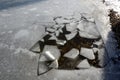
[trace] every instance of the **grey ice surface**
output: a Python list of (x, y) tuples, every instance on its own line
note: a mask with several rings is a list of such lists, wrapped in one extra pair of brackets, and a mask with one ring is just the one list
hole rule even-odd
[(81, 55), (87, 58), (93, 60), (91, 59), (95, 59), (95, 57), (92, 49), (82, 48), (81, 47), (80, 55)]
[[(79, 54), (79, 50), (75, 49), (72, 49), (64, 55), (64, 57), (71, 58), (71, 59), (75, 59)], [(73, 55), (73, 53), (74, 53), (74, 54)]]
[(78, 66), (76, 67), (85, 69), (90, 68), (90, 64), (88, 62), (86, 58), (85, 60), (81, 61), (78, 65)]
[(43, 50), (42, 55), (46, 56), (47, 58), (52, 60), (57, 59), (59, 59), (60, 55), (60, 51), (58, 50), (56, 46), (50, 46), (46, 45)]
[(76, 32), (73, 32), (70, 34), (65, 35), (65, 36), (67, 40), (71, 40), (73, 38), (75, 38), (73, 37), (77, 34), (77, 30)]
[[(92, 68), (85, 70), (68, 71), (66, 70), (58, 70), (54, 69), (43, 75), (39, 76), (37, 76), (37, 69), (38, 55), (31, 52), (29, 50), (32, 46), (35, 43), (43, 37), (45, 32), (43, 24), (47, 24), (50, 25), (54, 22), (52, 22), (53, 16), (57, 16), (61, 15), (63, 16), (70, 15), (74, 12), (79, 11), (85, 11), (84, 7), (85, 8), (87, 8), (87, 12), (91, 12), (92, 8), (87, 6), (83, 6), (87, 3), (89, 5), (92, 3), (86, 1), (85, 0), (82, 5), (80, 1), (84, 1), (84, 0), (0, 0), (0, 80), (104, 80), (119, 80), (119, 72), (117, 66), (112, 67), (113, 71), (115, 72), (108, 72), (101, 69), (93, 68)], [(118, 71), (117, 74), (115, 71)]]

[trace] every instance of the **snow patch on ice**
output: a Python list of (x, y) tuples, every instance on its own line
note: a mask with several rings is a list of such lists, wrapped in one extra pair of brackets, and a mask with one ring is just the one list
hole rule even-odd
[(45, 13), (49, 13), (49, 11), (45, 10), (46, 11), (42, 11)]
[(29, 35), (29, 31), (27, 30), (22, 30), (18, 31), (15, 35), (14, 38), (17, 39), (25, 37)]
[(57, 1), (56, 3), (56, 1), (53, 3), (57, 5), (61, 3)]
[(23, 12), (23, 14), (28, 14), (28, 12)]
[(13, 14), (6, 13), (2, 13), (4, 14), (0, 14), (2, 17), (8, 17), (12, 15)]
[(36, 11), (38, 9), (35, 7), (30, 9), (28, 10), (30, 11)]
[(41, 15), (40, 14), (36, 14), (37, 17)]
[(1, 32), (0, 35), (3, 35), (7, 32)]
[(55, 80), (59, 80), (56, 78), (52, 79)]
[(29, 56), (31, 58), (35, 57), (37, 55), (31, 52), (27, 49), (24, 49), (20, 47), (16, 49), (14, 53), (14, 54), (18, 55), (22, 53)]
[(9, 45), (2, 43), (0, 43), (0, 48), (7, 48), (8, 50), (9, 46)]
[(11, 30), (7, 32), (10, 34), (14, 32)]

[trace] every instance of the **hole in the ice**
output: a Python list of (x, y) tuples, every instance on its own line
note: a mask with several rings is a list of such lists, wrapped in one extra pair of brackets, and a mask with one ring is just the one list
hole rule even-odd
[[(75, 18), (69, 19), (64, 18), (60, 17), (57, 17), (53, 19), (55, 21), (55, 25), (52, 26), (54, 27), (46, 27), (45, 30), (47, 34), (31, 48), (31, 51), (35, 52), (39, 52), (40, 54), (38, 65), (38, 73), (39, 71), (39, 70), (43, 70), (42, 73), (54, 68), (55, 69), (73, 70), (83, 69), (87, 69), (91, 67), (91, 66), (93, 67), (100, 68), (104, 66), (101, 63), (101, 58), (103, 53), (101, 51), (104, 47), (104, 45), (102, 39), (100, 35), (97, 31), (95, 27), (96, 26), (93, 20), (91, 22), (91, 17), (88, 17), (82, 16), (82, 18), (80, 17), (81, 20), (75, 20)], [(90, 27), (94, 26), (93, 27), (93, 28)], [(85, 15), (87, 15), (86, 13)]]

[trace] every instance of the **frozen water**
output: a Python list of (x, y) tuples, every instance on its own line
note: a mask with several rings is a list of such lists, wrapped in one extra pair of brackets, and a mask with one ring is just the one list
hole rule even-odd
[(48, 68), (44, 62), (39, 62), (39, 72), (40, 74), (45, 72), (48, 71)]
[(92, 48), (94, 53), (95, 53), (100, 50), (98, 49), (100, 48)]
[(55, 35), (58, 36), (59, 36), (60, 31), (55, 31)]
[(59, 61), (55, 60), (48, 66), (51, 68), (56, 68), (57, 69), (59, 65), (58, 66), (58, 62)]
[(98, 36), (95, 36), (83, 31), (79, 31), (79, 34), (81, 37), (93, 39), (98, 38)]
[(72, 23), (66, 25), (66, 27), (67, 31), (71, 31), (71, 32), (75, 30), (77, 27), (78, 23), (74, 22), (70, 22)]
[(35, 7), (28, 10), (32, 11), (36, 11), (38, 9)]
[(45, 29), (49, 32), (55, 32), (56, 30), (50, 27), (50, 28)]
[(73, 33), (67, 34), (65, 36), (67, 40), (72, 40), (70, 39), (74, 38), (77, 33), (78, 32), (71, 32)]
[(79, 50), (75, 49), (70, 50), (68, 53), (67, 52), (64, 56), (64, 57), (71, 58), (71, 59), (75, 59), (79, 54)]
[(95, 57), (92, 49), (82, 48), (81, 47), (80, 55), (81, 55), (89, 59), (95, 59)]
[(54, 34), (48, 39), (51, 40), (57, 40), (57, 38)]
[(67, 42), (64, 40), (58, 40), (55, 42), (59, 45), (63, 45)]
[(44, 54), (43, 56), (43, 52), (40, 57), (39, 61), (42, 62), (53, 60), (55, 59), (48, 59)]
[(101, 48), (93, 48), (94, 53), (97, 53), (99, 62), (100, 67), (101, 66), (105, 66), (107, 63), (108, 65), (109, 59), (108, 53), (105, 51), (104, 47), (99, 47)]
[(72, 19), (73, 17), (75, 22), (76, 20), (79, 21), (81, 20), (81, 14), (78, 12), (74, 12), (72, 16)]
[(101, 35), (100, 34), (97, 29), (95, 23), (86, 21), (87, 20), (84, 20), (80, 21), (77, 27), (80, 31), (79, 32), (80, 36), (88, 38), (97, 38)]
[(96, 36), (94, 37), (99, 37), (100, 35), (100, 34), (97, 29), (95, 24), (90, 22), (89, 21), (85, 27), (84, 25), (85, 29), (85, 33), (86, 32), (90, 34)]
[[(43, 55), (45, 54), (45, 56), (46, 56), (52, 60), (59, 59), (60, 55), (60, 51), (58, 50), (57, 46), (53, 46), (47, 45), (44, 47), (43, 53), (42, 51)], [(46, 52), (47, 52), (47, 53), (46, 54)]]
[(80, 31), (84, 31), (84, 27), (82, 21), (80, 21), (77, 27)]
[(29, 35), (29, 31), (27, 30), (22, 30), (18, 31), (15, 35), (14, 38), (17, 39), (25, 37)]
[(90, 64), (89, 64), (87, 59), (85, 59), (79, 63), (77, 67), (78, 68), (83, 69), (90, 68)]
[(55, 22), (59, 24), (70, 23), (70, 20), (66, 20), (63, 18), (58, 18), (54, 21), (57, 21)]
[(103, 46), (103, 42), (100, 38), (100, 40), (93, 43), (94, 46), (94, 44), (98, 46), (98, 48), (102, 47)]
[[(60, 70), (54, 70), (44, 75), (39, 76), (36, 76), (37, 60), (37, 55), (35, 59), (30, 59), (29, 56), (25, 56), (24, 54), (28, 52), (23, 53), (18, 56), (14, 55), (14, 50), (9, 50), (9, 46), (13, 45), (15, 46), (15, 50), (17, 49), (16, 46), (17, 46), (29, 49), (33, 44), (34, 43), (40, 39), (41, 39), (41, 35), (44, 34), (44, 26), (40, 25), (43, 24), (49, 24), (50, 20), (51, 22), (53, 18), (53, 16), (64, 15), (62, 16), (67, 16), (73, 14), (73, 12), (78, 12), (76, 11), (83, 13), (81, 12), (91, 13), (96, 23), (98, 30), (102, 36), (102, 37), (105, 43), (107, 40), (106, 33), (108, 33), (108, 31), (105, 31), (109, 29), (107, 26), (109, 23), (106, 22), (110, 20), (105, 18), (108, 17), (108, 13), (107, 12), (106, 7), (103, 3), (99, 2), (101, 0), (35, 0), (34, 1), (38, 1), (37, 2), (31, 3), (26, 5), (26, 4), (20, 6), (14, 7), (14, 6), (4, 10), (0, 10), (0, 32), (6, 32), (10, 30), (14, 31), (13, 32), (12, 34), (5, 33), (4, 35), (0, 35), (0, 49), (1, 53), (0, 58), (0, 79), (3, 80), (15, 80), (13, 79), (22, 80), (52, 80), (56, 77), (59, 80), (88, 80), (86, 79), (95, 80), (101, 80), (104, 78), (100, 75), (104, 72), (100, 69), (92, 69), (84, 70), (72, 71), (64, 70), (58, 71)], [(8, 5), (15, 2), (28, 1), (28, 0), (1, 0), (0, 2), (2, 1), (5, 3), (6, 1)], [(113, 73), (105, 73), (108, 74), (108, 77), (112, 75), (113, 78), (114, 76), (114, 80), (120, 79), (119, 78), (119, 74), (116, 75), (116, 74), (112, 72)], [(30, 30), (29, 27), (34, 27), (33, 24), (36, 24), (40, 26), (38, 28), (34, 30)], [(43, 67), (39, 66), (43, 72), (47, 70), (45, 69), (44, 65)], [(18, 39), (18, 43), (15, 44), (14, 41), (15, 42), (14, 38), (17, 39)], [(35, 11), (28, 11), (33, 8), (37, 8), (37, 10), (33, 9)], [(23, 44), (19, 39), (23, 40), (24, 43), (30, 43), (28, 44)], [(115, 2), (118, 0), (111, 0), (108, 2)], [(11, 74), (7, 73), (7, 70), (11, 70)], [(29, 73), (31, 73), (31, 76), (25, 75)], [(5, 44), (7, 47), (1, 45), (1, 44)], [(25, 30), (26, 31), (18, 32), (21, 30)], [(34, 16), (38, 14), (40, 15), (38, 16)], [(108, 49), (109, 53), (111, 50)], [(7, 25), (7, 27), (5, 27), (3, 26)], [(34, 0), (32, 0), (29, 1), (33, 1)], [(120, 4), (118, 3), (117, 3), (118, 5)], [(116, 71), (118, 69), (117, 67)], [(70, 76), (68, 77), (65, 76)], [(27, 41), (26, 39), (27, 37)]]
[(38, 42), (33, 46), (31, 47), (30, 51), (35, 52), (40, 52), (40, 46)]
[(102, 66), (103, 66), (108, 63), (109, 59), (108, 61), (108, 57), (107, 54), (109, 53), (106, 53), (104, 48), (102, 48), (98, 50), (98, 59), (100, 60), (99, 65)]
[(90, 22), (94, 22), (95, 21), (92, 15), (93, 14), (85, 13), (81, 13), (81, 17), (82, 16)]
[(80, 21), (78, 27), (78, 28), (80, 31), (79, 30), (80, 36), (88, 38), (98, 38), (100, 35), (97, 29), (95, 24), (91, 22), (84, 21)]

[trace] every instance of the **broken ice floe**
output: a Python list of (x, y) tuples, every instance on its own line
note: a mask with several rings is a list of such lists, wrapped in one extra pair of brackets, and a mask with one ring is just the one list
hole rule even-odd
[(67, 20), (61, 17), (61, 16), (59, 17), (55, 17), (54, 20), (56, 24), (59, 24), (70, 23), (70, 20)]
[(52, 33), (56, 31), (54, 28), (52, 28), (48, 27), (46, 30), (47, 32)]
[(83, 31), (79, 31), (79, 35), (82, 37), (93, 39), (98, 38), (98, 36), (92, 35), (88, 33)]
[(95, 57), (92, 49), (82, 48), (81, 49), (80, 55), (81, 55), (89, 59), (95, 59)]
[(72, 22), (66, 25), (66, 27), (67, 31), (71, 31), (70, 32), (74, 31), (77, 27), (78, 23), (74, 22)]
[[(49, 69), (47, 66), (48, 65), (44, 62), (39, 62), (38, 65), (37, 74), (39, 75), (47, 72)], [(39, 72), (40, 72), (40, 73), (39, 74)]]
[(52, 46), (46, 45), (44, 48), (43, 53), (42, 51), (43, 55), (44, 55), (48, 57), (48, 59), (55, 60), (55, 59), (59, 59), (60, 55), (60, 51), (58, 50), (56, 46)]
[(59, 31), (55, 31), (55, 35), (58, 36), (59, 36), (60, 32), (60, 29)]
[(31, 47), (30, 51), (34, 52), (38, 52), (39, 54), (40, 50), (40, 46), (39, 43), (36, 43), (35, 45)]
[(71, 58), (71, 59), (75, 59), (79, 54), (79, 50), (75, 49), (70, 50), (68, 53), (67, 52), (64, 56), (64, 57)]
[(58, 66), (58, 62), (59, 61), (55, 60), (49, 65), (49, 68), (56, 68), (57, 70)]
[(67, 34), (65, 35), (67, 40), (69, 40), (73, 38), (73, 36), (74, 38), (77, 33), (78, 32), (72, 32), (71, 34)]
[(87, 59), (86, 59), (82, 61), (78, 64), (77, 68), (86, 69), (90, 68), (90, 64), (89, 64)]
[(77, 26), (77, 27), (80, 31), (84, 31), (84, 27), (82, 21), (80, 21)]
[(51, 40), (57, 40), (57, 37), (54, 35), (53, 35), (48, 39)]
[(50, 51), (47, 51), (43, 53), (42, 54), (40, 58), (40, 61), (51, 61), (55, 60), (55, 58)]
[(64, 40), (58, 40), (55, 42), (59, 45), (63, 45), (67, 42)]
[(84, 22), (86, 23), (81, 24), (83, 23), (79, 23), (78, 27), (80, 31), (79, 32), (80, 36), (88, 38), (96, 38), (100, 37), (100, 35), (97, 29), (95, 24), (90, 22)]

